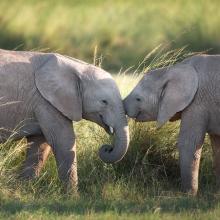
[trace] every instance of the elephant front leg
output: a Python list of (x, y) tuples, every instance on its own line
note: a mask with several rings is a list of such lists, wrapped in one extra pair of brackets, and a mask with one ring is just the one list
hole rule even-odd
[(181, 123), (180, 133), (178, 143), (179, 154), (180, 160), (181, 182), (182, 187), (183, 191), (193, 195), (196, 195), (198, 190), (198, 182), (199, 168), (202, 149), (202, 145), (204, 141), (205, 133), (205, 126), (203, 126), (201, 121), (198, 123), (191, 123), (194, 121), (190, 120), (182, 120)]
[(210, 133), (209, 137), (210, 136), (211, 143), (213, 151), (213, 166), (216, 178), (216, 181), (218, 189), (220, 189), (220, 136), (216, 135), (211, 135)]
[(28, 144), (28, 148), (26, 154), (26, 159), (24, 163), (22, 172), (21, 177), (25, 179), (31, 179), (40, 175), (40, 172), (44, 165), (48, 157), (51, 150), (50, 146), (46, 143), (46, 138), (45, 140), (44, 136), (29, 136), (31, 137), (27, 137)]
[(181, 143), (178, 147), (179, 149), (180, 161), (181, 181), (182, 188), (184, 192), (194, 195), (196, 195), (198, 190), (198, 182), (199, 168), (201, 155), (202, 147), (201, 145), (193, 146), (187, 145), (181, 145)]
[(64, 184), (67, 191), (72, 190), (77, 191), (78, 178), (77, 175), (76, 147), (74, 133), (72, 123), (72, 121), (67, 118), (51, 106), (38, 106), (39, 108), (36, 112), (36, 116), (39, 123), (42, 131), (47, 141), (50, 145), (55, 156), (59, 177)]
[(63, 147), (54, 147), (53, 151), (55, 156), (58, 169), (58, 173), (59, 177), (62, 181), (64, 184), (66, 191), (77, 191), (78, 182), (77, 167), (76, 148), (75, 142), (70, 145), (68, 145), (62, 148)]

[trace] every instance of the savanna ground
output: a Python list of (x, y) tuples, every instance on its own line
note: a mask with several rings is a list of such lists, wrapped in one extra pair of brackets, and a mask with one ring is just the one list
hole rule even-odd
[[(169, 123), (157, 131), (155, 123), (137, 123), (129, 120), (131, 141), (127, 156), (120, 163), (113, 165), (106, 165), (99, 160), (97, 150), (102, 143), (112, 142), (106, 133), (99, 127), (93, 123), (82, 121), (75, 124), (77, 139), (79, 186), (79, 196), (64, 195), (61, 185), (57, 177), (56, 165), (52, 154), (40, 177), (34, 181), (24, 182), (17, 178), (25, 155), (26, 144), (25, 139), (15, 143), (10, 141), (0, 145), (0, 218), (5, 219), (148, 219), (220, 219), (220, 207), (219, 196), (216, 192), (215, 180), (212, 168), (212, 154), (208, 137), (204, 145), (199, 179), (200, 187), (198, 196), (194, 198), (185, 195), (180, 192), (180, 177), (176, 144), (179, 127), (179, 122)], [(194, 1), (184, 0), (174, 1), (170, 0), (162, 1), (121, 0), (115, 1), (86, 0), (82, 1), (73, 0), (57, 1), (48, 0), (44, 1), (24, 0), (11, 1), (1, 0), (0, 5), (0, 47), (7, 49), (56, 51), (65, 54), (97, 64), (102, 63), (102, 67), (117, 74), (113, 75), (120, 88), (123, 97), (127, 95), (141, 77), (141, 72), (148, 67), (166, 65), (182, 59), (192, 51), (207, 51), (212, 54), (220, 52), (219, 1)]]

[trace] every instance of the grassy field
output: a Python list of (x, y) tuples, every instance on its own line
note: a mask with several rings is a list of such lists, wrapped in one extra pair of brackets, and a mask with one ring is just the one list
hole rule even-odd
[(32, 50), (43, 49), (49, 51), (56, 51), (91, 62), (93, 62), (93, 57), (94, 49), (97, 48), (97, 54), (103, 58), (103, 67), (109, 70), (117, 71), (121, 68), (127, 68), (137, 64), (141, 60), (154, 48), (162, 43), (167, 50), (183, 47), (187, 45), (190, 51), (203, 51), (209, 50), (209, 53), (216, 53), (220, 52), (220, 43), (219, 38), (220, 34), (219, 23), (220, 17), (218, 0), (193, 0), (179, 0), (175, 1), (171, 0), (166, 0), (162, 1), (156, 0), (118, 0), (114, 1), (108, 0), (104, 1), (100, 0), (59, 0), (55, 1), (51, 0), (38, 1), (34, 0), (11, 0), (10, 3), (6, 0), (0, 0), (0, 47), (11, 49), (15, 48)]
[[(34, 181), (24, 182), (17, 178), (25, 155), (26, 144), (25, 139), (15, 143), (10, 141), (0, 145), (0, 219), (7, 219), (153, 219), (195, 219), (216, 220), (220, 218), (220, 196), (216, 191), (215, 180), (212, 168), (212, 154), (208, 137), (204, 145), (199, 182), (199, 193), (196, 199), (180, 193), (180, 178), (176, 140), (179, 129), (179, 122), (167, 124), (158, 131), (154, 123), (139, 123), (129, 120), (131, 142), (127, 155), (120, 163), (113, 165), (106, 165), (99, 160), (97, 150), (101, 144), (111, 141), (103, 129), (90, 122), (82, 121), (74, 125), (77, 137), (79, 188), (79, 196), (63, 195), (62, 187), (57, 177), (56, 165), (52, 154), (40, 177)], [(124, 98), (128, 94), (141, 77), (138, 73), (147, 67), (155, 67), (174, 62), (183, 58), (187, 51), (207, 51), (212, 54), (220, 52), (219, 1), (197, 0), (167, 0), (161, 1), (127, 0), (107, 1), (95, 0), (70, 0), (56, 1), (14, 0), (10, 1), (0, 0), (0, 47), (7, 49), (56, 51), (65, 54), (93, 63), (102, 63), (102, 67), (112, 72), (119, 73), (114, 76)]]
[[(130, 120), (130, 124), (131, 142), (129, 150), (126, 156), (120, 163), (113, 165), (106, 165), (99, 160), (97, 153), (98, 148), (102, 143), (110, 141), (108, 135), (104, 133), (102, 129), (93, 123), (82, 121), (75, 125), (77, 138), (78, 162), (79, 184), (79, 196), (63, 195), (61, 185), (57, 177), (57, 173), (54, 158), (52, 154), (42, 174), (38, 179), (28, 182), (22, 182), (17, 177), (21, 167), (25, 154), (25, 139), (15, 143), (8, 142), (0, 146), (0, 218), (6, 219), (170, 219), (219, 219), (220, 213), (220, 208), (219, 197), (216, 193), (214, 175), (212, 169), (211, 152), (208, 139), (204, 146), (201, 166), (199, 194), (197, 198), (192, 198), (180, 192), (180, 178), (178, 162), (178, 154), (176, 148), (176, 141), (179, 125), (178, 123), (169, 123), (161, 129), (157, 131), (154, 123), (136, 123)], [(114, 76), (124, 96), (128, 93), (133, 86), (141, 77), (121, 74)]]

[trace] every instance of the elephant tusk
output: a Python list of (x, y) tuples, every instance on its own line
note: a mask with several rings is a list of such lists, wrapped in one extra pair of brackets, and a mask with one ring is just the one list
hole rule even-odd
[(109, 126), (109, 130), (112, 135), (114, 132), (114, 131), (113, 127)]

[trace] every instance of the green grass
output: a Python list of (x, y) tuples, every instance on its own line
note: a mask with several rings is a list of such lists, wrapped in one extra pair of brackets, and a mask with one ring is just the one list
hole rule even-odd
[(125, 69), (138, 63), (150, 51), (158, 45), (162, 43), (168, 51), (175, 48), (179, 48), (187, 45), (190, 51), (202, 51), (210, 50), (209, 53), (218, 53), (220, 50), (219, 35), (220, 37), (219, 22), (220, 18), (219, 9), (220, 4), (218, 0), (193, 0), (176, 0), (178, 1), (168, 0), (161, 1), (143, 0), (119, 0), (115, 1), (87, 0), (82, 1), (76, 0), (60, 0), (56, 1), (50, 0), (43, 1), (29, 0), (11, 0), (10, 3), (6, 0), (0, 0), (0, 47), (12, 49), (16, 48), (29, 50), (36, 49), (43, 49), (49, 51), (56, 51), (91, 62), (93, 61), (94, 48), (97, 48), (97, 53), (103, 57), (103, 67), (109, 70), (117, 71), (122, 67)]
[[(204, 146), (200, 177), (200, 188), (198, 197), (193, 198), (180, 192), (180, 178), (178, 162), (178, 154), (176, 148), (176, 138), (178, 133), (179, 123), (169, 123), (159, 130), (156, 130), (155, 123), (136, 123), (131, 120), (129, 122), (130, 128), (131, 142), (130, 147), (126, 156), (120, 163), (113, 165), (106, 165), (99, 160), (97, 153), (99, 146), (103, 143), (111, 141), (103, 129), (91, 122), (83, 121), (75, 124), (77, 139), (79, 187), (79, 196), (69, 195), (64, 195), (62, 189), (61, 185), (58, 179), (54, 157), (51, 155), (40, 177), (32, 181), (28, 182), (22, 181), (17, 178), (25, 155), (26, 144), (25, 139), (15, 143), (9, 141), (0, 147), (0, 218), (6, 219), (135, 219), (219, 219), (220, 213), (220, 209), (219, 196), (216, 192), (214, 175), (212, 170), (211, 149), (208, 138)], [(114, 76), (124, 96), (126, 95), (141, 77), (131, 76), (124, 74)]]

